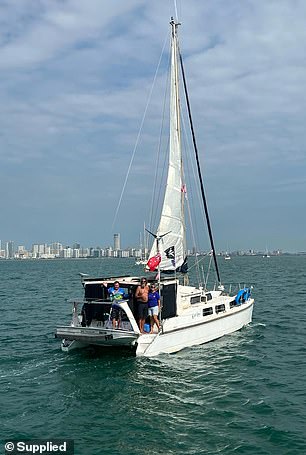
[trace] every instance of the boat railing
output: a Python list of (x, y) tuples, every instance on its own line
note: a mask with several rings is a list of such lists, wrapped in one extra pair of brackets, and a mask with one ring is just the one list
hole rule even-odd
[(130, 300), (126, 299), (119, 300), (103, 299), (92, 299), (89, 298), (85, 299), (66, 299), (66, 303), (67, 302), (73, 305), (76, 304), (78, 305), (87, 303), (90, 304), (110, 305), (114, 304), (115, 303), (119, 304), (124, 302), (128, 302)]

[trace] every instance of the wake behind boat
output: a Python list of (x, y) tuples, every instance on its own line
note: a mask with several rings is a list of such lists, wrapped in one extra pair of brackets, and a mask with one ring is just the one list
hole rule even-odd
[[(137, 356), (155, 356), (159, 354), (176, 352), (184, 348), (205, 343), (241, 329), (245, 325), (251, 322), (254, 302), (251, 296), (250, 288), (245, 287), (232, 296), (224, 291), (221, 281), (208, 211), (194, 131), (182, 57), (180, 51), (177, 34), (179, 23), (171, 19), (170, 121), (168, 173), (159, 224), (156, 232), (150, 232), (154, 238), (147, 266), (155, 274), (148, 278), (148, 283), (157, 285), (161, 299), (161, 308), (159, 314), (160, 330), (155, 329), (152, 333), (141, 333), (137, 324), (138, 318), (135, 292), (141, 281), (140, 276), (132, 277), (128, 276), (92, 278), (83, 276), (84, 297), (83, 301), (72, 301), (73, 313), (71, 324), (57, 328), (55, 336), (62, 339), (62, 349), (67, 352), (93, 344), (111, 348), (120, 346), (133, 349)], [(180, 69), (191, 128), (195, 159), (203, 210), (205, 214), (211, 248), (211, 259), (214, 264), (217, 283), (212, 290), (207, 290), (206, 281), (199, 281), (197, 286), (189, 285), (188, 272), (185, 210), (189, 211), (181, 145), (181, 111), (179, 90), (180, 82), (179, 74)], [(124, 292), (124, 298), (115, 302), (110, 300), (109, 290), (113, 285), (116, 280)], [(118, 324), (114, 326), (112, 314), (115, 310), (119, 315)]]

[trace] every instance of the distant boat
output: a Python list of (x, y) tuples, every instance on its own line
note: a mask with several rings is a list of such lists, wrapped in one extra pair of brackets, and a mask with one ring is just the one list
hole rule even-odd
[(228, 254), (227, 253), (224, 257), (225, 260), (231, 260), (231, 256)]
[[(178, 41), (178, 23), (171, 17), (170, 112), (168, 173), (160, 219), (156, 234), (152, 233), (154, 239), (148, 264), (154, 275), (148, 276), (148, 283), (157, 285), (161, 298), (161, 308), (159, 314), (160, 330), (155, 329), (154, 333), (141, 333), (137, 323), (135, 292), (141, 281), (141, 276), (111, 276), (104, 278), (82, 277), (82, 285), (85, 291), (84, 300), (72, 300), (73, 312), (71, 324), (57, 327), (55, 335), (62, 340), (61, 345), (63, 351), (68, 352), (76, 348), (82, 348), (92, 344), (109, 348), (120, 347), (129, 347), (134, 351), (136, 356), (154, 356), (164, 353), (172, 353), (188, 347), (205, 343), (236, 331), (251, 322), (254, 303), (250, 288), (246, 287), (239, 290), (237, 294), (231, 295), (225, 292), (221, 280), (208, 212), (198, 153), (193, 128), (188, 94), (182, 58)], [(212, 252), (211, 261), (214, 263), (217, 283), (210, 291), (200, 283), (196, 286), (188, 284), (188, 275), (185, 212), (184, 204), (187, 204), (185, 179), (183, 171), (183, 158), (181, 148), (181, 130), (180, 103), (184, 96), (179, 96), (179, 71), (181, 76), (192, 134), (199, 184)], [(112, 286), (116, 279), (128, 297), (114, 303), (110, 300), (107, 289)], [(120, 315), (119, 322), (116, 328), (112, 326), (112, 311), (114, 307)]]
[(139, 259), (135, 261), (135, 264), (138, 265), (146, 265), (148, 261), (147, 259)]
[(266, 247), (266, 251), (264, 255), (263, 254), (263, 258), (270, 258), (270, 256), (267, 248)]

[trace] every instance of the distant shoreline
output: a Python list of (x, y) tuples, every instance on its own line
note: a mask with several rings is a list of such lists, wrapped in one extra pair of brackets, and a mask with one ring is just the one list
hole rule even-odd
[[(62, 261), (77, 260), (99, 260), (103, 259), (104, 260), (108, 259), (113, 260), (134, 260), (138, 258), (134, 257), (111, 257), (113, 256), (92, 257), (68, 257), (67, 258), (61, 257), (56, 257), (50, 258), (40, 257), (32, 258), (34, 257), (14, 258), (4, 258), (0, 257), (0, 261), (35, 261), (40, 260), (45, 261), (64, 260)], [(306, 256), (306, 252), (302, 252), (292, 253), (286, 252), (279, 254), (270, 254), (269, 258), (277, 257), (300, 256)], [(263, 257), (265, 253), (245, 254), (230, 253), (231, 258), (240, 257), (238, 258), (245, 257)], [(195, 255), (189, 255), (190, 258), (197, 257), (209, 257), (209, 254), (199, 254)], [(223, 254), (216, 254), (219, 259), (226, 257)]]

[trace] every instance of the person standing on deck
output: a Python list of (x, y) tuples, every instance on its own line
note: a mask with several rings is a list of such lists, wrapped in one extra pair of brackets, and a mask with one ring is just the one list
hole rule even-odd
[[(120, 283), (116, 280), (113, 285), (114, 286), (107, 289), (109, 295), (112, 302), (111, 312), (112, 322), (113, 328), (119, 328), (120, 324), (120, 309), (121, 308), (116, 305), (116, 301), (118, 301), (122, 300), (127, 297), (127, 296), (124, 289), (120, 288)], [(107, 283), (103, 281), (103, 286), (107, 288)]]
[(153, 329), (155, 323), (159, 332), (160, 328), (160, 325), (158, 317), (158, 315), (160, 308), (160, 296), (154, 284), (151, 284), (148, 296), (148, 310), (150, 318), (150, 327), (151, 325), (150, 333), (153, 333)]
[(135, 296), (137, 303), (139, 322), (139, 328), (141, 333), (144, 333), (144, 326), (145, 320), (148, 314), (148, 299), (149, 287), (145, 278), (141, 278), (140, 284), (141, 285), (137, 287), (135, 294)]

